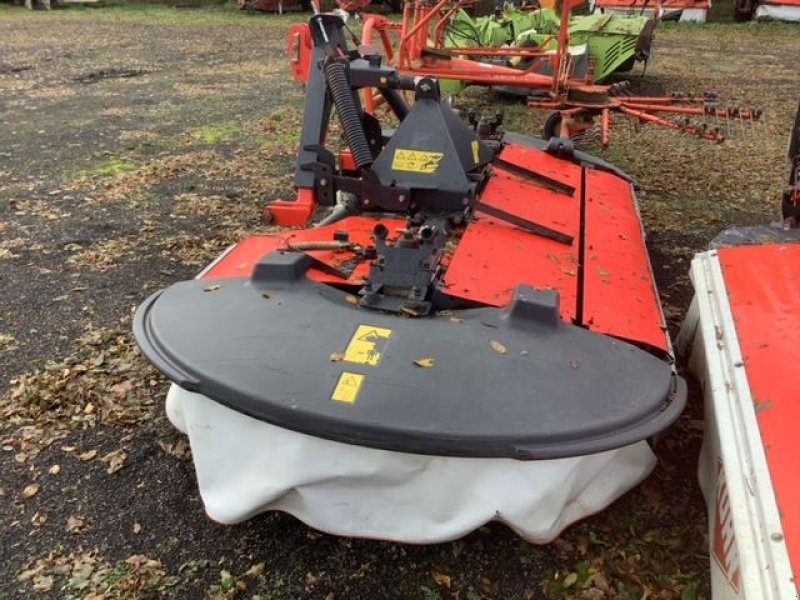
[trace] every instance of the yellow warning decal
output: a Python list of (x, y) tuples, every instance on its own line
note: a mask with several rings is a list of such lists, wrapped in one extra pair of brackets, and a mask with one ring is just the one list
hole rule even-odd
[(480, 162), (480, 155), (479, 150), (480, 148), (478, 140), (474, 140), (471, 145), (473, 154), (474, 161), (476, 165)]
[(353, 404), (357, 401), (358, 395), (365, 379), (365, 375), (345, 371), (342, 372), (330, 400)]
[(387, 341), (392, 334), (392, 330), (387, 328), (382, 328), (369, 325), (359, 325), (351, 339), (345, 351), (344, 360), (353, 363), (373, 366), (377, 366), (380, 361), (382, 353)]
[(427, 174), (432, 174), (437, 171), (441, 160), (445, 154), (438, 152), (422, 151), (406, 149), (396, 149), (391, 166), (393, 170)]

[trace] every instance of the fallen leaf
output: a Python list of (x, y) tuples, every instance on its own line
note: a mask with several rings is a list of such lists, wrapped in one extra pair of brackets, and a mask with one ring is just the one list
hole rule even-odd
[(345, 296), (346, 303), (347, 302), (351, 304), (358, 304), (359, 300), (358, 297), (355, 296), (351, 294), (349, 294)]
[(451, 576), (447, 573), (440, 567), (435, 566), (431, 568), (431, 575), (436, 583), (449, 589), (452, 583)]
[(456, 317), (452, 317), (448, 320), (453, 323), (460, 324), (464, 322), (464, 319), (462, 318)]
[(51, 475), (55, 475), (59, 474), (60, 470), (61, 470), (60, 465), (56, 464), (51, 466), (48, 470), (48, 471)]
[(413, 363), (414, 365), (421, 368), (433, 368), (435, 364), (435, 359), (432, 357), (425, 357), (414, 360)]
[(52, 576), (46, 575), (42, 575), (38, 576), (35, 576), (33, 580), (33, 589), (38, 592), (49, 592), (53, 588), (54, 580)]
[(570, 367), (574, 369), (578, 369), (580, 366), (580, 364), (578, 360), (571, 360), (570, 363)]
[(332, 352), (330, 356), (330, 361), (334, 362), (338, 362), (343, 360), (345, 355), (343, 352)]
[(261, 562), (251, 566), (245, 573), (246, 576), (256, 577), (260, 576), (264, 573), (265, 569), (265, 562)]
[(203, 291), (206, 292), (214, 292), (219, 290), (222, 286), (218, 284), (217, 284), (206, 287)]
[(499, 354), (503, 355), (507, 354), (508, 351), (506, 346), (500, 342), (496, 340), (491, 340), (490, 345), (493, 350)]
[(67, 521), (67, 528), (66, 528), (68, 532), (74, 534), (78, 533), (86, 527), (86, 518), (82, 516), (75, 515), (71, 515)]
[(97, 456), (98, 452), (96, 449), (92, 449), (87, 451), (80, 454), (79, 454), (78, 458), (82, 461), (87, 461), (92, 460)]
[(134, 385), (133, 381), (128, 379), (119, 383), (115, 384), (110, 387), (110, 390), (117, 399), (122, 399), (129, 393), (133, 390)]
[(27, 500), (35, 496), (39, 491), (39, 484), (33, 483), (35, 484), (30, 484), (25, 487), (20, 495), (20, 500)]
[(158, 442), (159, 447), (167, 454), (182, 460), (187, 460), (191, 458), (191, 452), (190, 447), (186, 440), (182, 439), (172, 445), (160, 440)]
[(140, 534), (143, 529), (142, 525), (140, 523), (136, 522), (135, 522), (132, 529), (134, 534)]
[(575, 572), (570, 572), (564, 579), (562, 583), (563, 588), (569, 588), (577, 582), (578, 576)]
[(100, 460), (108, 465), (106, 470), (108, 474), (112, 474), (123, 468), (128, 454), (123, 449), (118, 449), (118, 450), (110, 452), (102, 457)]

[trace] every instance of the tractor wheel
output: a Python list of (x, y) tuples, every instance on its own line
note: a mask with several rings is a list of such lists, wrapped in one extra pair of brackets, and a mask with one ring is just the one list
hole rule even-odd
[(735, 20), (740, 22), (752, 20), (755, 5), (753, 0), (737, 0), (735, 6)]
[(554, 137), (560, 137), (561, 133), (561, 127), (562, 117), (560, 111), (552, 111), (546, 116), (543, 128), (543, 138), (547, 140)]

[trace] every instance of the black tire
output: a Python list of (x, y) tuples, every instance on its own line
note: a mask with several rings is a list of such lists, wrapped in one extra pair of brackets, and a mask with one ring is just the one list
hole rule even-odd
[(560, 111), (551, 111), (545, 119), (543, 127), (543, 139), (548, 140), (554, 137), (560, 137), (562, 117)]
[(755, 11), (755, 4), (753, 0), (736, 0), (734, 16), (736, 21), (743, 22), (752, 20), (754, 9)]

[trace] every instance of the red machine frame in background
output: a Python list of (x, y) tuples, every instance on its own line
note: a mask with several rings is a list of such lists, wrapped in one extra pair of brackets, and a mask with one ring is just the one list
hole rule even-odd
[[(588, 130), (599, 126), (599, 143), (608, 146), (615, 113), (634, 119), (641, 124), (657, 125), (715, 142), (722, 142), (725, 136), (720, 128), (693, 124), (690, 119), (701, 119), (753, 121), (760, 118), (763, 110), (720, 103), (714, 95), (673, 94), (664, 96), (627, 96), (628, 86), (626, 82), (604, 85), (595, 85), (590, 77), (575, 78), (569, 51), (569, 15), (583, 0), (564, 0), (561, 24), (557, 37), (558, 47), (554, 54), (527, 48), (466, 48), (450, 49), (444, 47), (444, 31), (456, 11), (474, 4), (474, 0), (408, 0), (405, 4), (401, 23), (394, 22), (382, 15), (363, 14), (362, 44), (383, 55), (388, 63), (406, 76), (427, 76), (485, 86), (511, 86), (541, 93), (529, 99), (529, 107), (554, 111), (545, 122), (545, 136), (580, 137)], [(288, 50), (294, 77), (303, 83), (307, 80), (311, 51), (311, 39), (306, 25), (295, 25), (290, 29)], [(478, 61), (479, 57), (525, 57), (549, 61), (553, 75), (536, 72), (537, 64), (521, 69)], [(365, 89), (364, 108), (373, 115), (382, 103), (381, 97)]]

